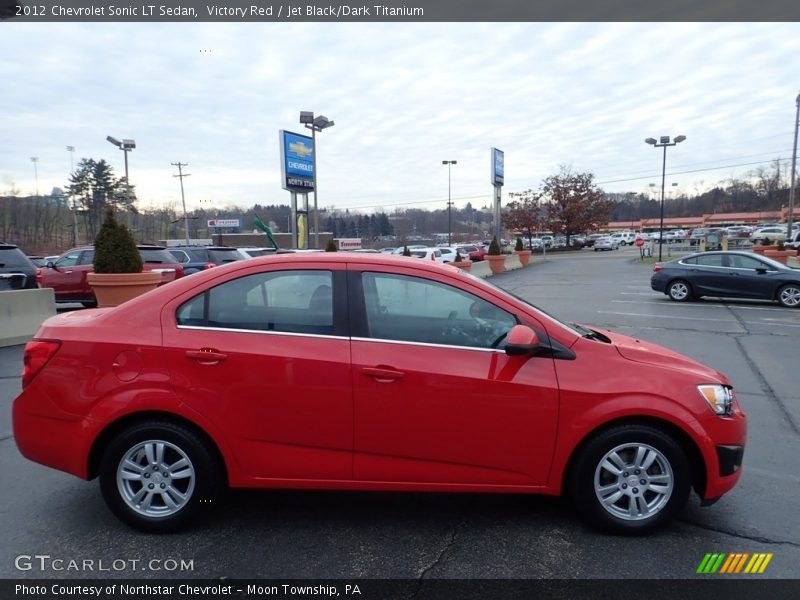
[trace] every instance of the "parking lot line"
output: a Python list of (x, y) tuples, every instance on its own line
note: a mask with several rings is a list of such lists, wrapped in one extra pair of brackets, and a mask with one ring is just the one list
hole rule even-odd
[(597, 311), (598, 314), (609, 314), (627, 316), (632, 316), (652, 318), (659, 318), (674, 319), (691, 320), (710, 321), (729, 322), (736, 320), (732, 317), (729, 319), (708, 318), (698, 317), (669, 316), (661, 315), (626, 312), (604, 311)]

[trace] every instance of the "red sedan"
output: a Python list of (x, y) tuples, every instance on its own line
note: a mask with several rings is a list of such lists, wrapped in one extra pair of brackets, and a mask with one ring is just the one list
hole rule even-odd
[[(93, 290), (88, 282), (87, 275), (93, 272), (94, 246), (84, 246), (69, 250), (54, 260), (39, 268), (37, 274), (37, 281), (40, 287), (49, 287), (54, 289), (55, 301), (59, 303), (79, 302), (88, 307), (96, 307), (97, 301)], [(184, 268), (165, 247), (148, 245), (136, 246), (143, 260), (143, 271), (159, 272), (161, 276), (161, 285), (176, 280), (184, 275)]]
[(233, 263), (176, 281), (115, 308), (67, 313), (47, 320), (25, 350), (22, 394), (13, 403), (14, 438), (24, 457), (88, 480), (98, 476), (104, 498), (116, 516), (138, 529), (161, 532), (180, 528), (207, 509), (222, 487), (543, 493), (571, 495), (583, 516), (602, 529), (643, 534), (664, 525), (681, 509), (693, 487), (707, 505), (731, 489), (740, 478), (747, 422), (725, 375), (667, 349), (614, 333), (561, 323), (518, 298), (450, 266), (377, 254), (321, 253), (271, 256)]

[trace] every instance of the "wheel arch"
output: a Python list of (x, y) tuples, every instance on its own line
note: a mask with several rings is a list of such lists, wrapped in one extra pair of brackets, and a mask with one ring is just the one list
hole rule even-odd
[(227, 464), (224, 456), (215, 440), (202, 428), (187, 418), (168, 412), (151, 410), (127, 414), (108, 424), (101, 432), (94, 441), (88, 456), (87, 475), (90, 480), (96, 478), (99, 474), (104, 453), (117, 434), (129, 427), (139, 423), (159, 421), (181, 426), (191, 430), (195, 434), (202, 439), (215, 454), (218, 461), (221, 466), (223, 480), (227, 486), (229, 482)]
[(690, 476), (692, 488), (702, 497), (705, 490), (707, 478), (706, 465), (699, 447), (688, 433), (673, 423), (657, 417), (644, 416), (618, 418), (607, 422), (586, 433), (574, 447), (571, 452), (561, 475), (561, 480), (558, 485), (561, 495), (568, 493), (568, 488), (575, 465), (576, 459), (592, 439), (606, 431), (624, 425), (640, 425), (652, 427), (660, 430), (671, 436), (684, 451), (691, 470)]

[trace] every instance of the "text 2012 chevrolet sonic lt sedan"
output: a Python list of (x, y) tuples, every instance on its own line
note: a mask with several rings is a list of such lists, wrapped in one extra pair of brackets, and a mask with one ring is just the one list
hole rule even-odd
[(222, 487), (291, 488), (568, 494), (588, 521), (611, 532), (645, 533), (665, 524), (683, 507), (692, 486), (707, 505), (731, 489), (740, 477), (747, 422), (725, 375), (665, 348), (617, 334), (563, 323), (486, 282), (450, 266), (386, 255), (324, 253), (274, 256), (241, 261), (179, 280), (115, 308), (73, 312), (48, 319), (24, 351), (23, 391), (13, 404), (14, 436), (25, 457), (85, 479), (98, 477), (105, 501), (121, 520), (142, 530), (164, 532), (182, 527), (204, 510)]

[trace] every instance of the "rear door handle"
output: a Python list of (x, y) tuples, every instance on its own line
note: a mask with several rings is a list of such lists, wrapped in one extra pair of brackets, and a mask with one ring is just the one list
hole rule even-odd
[(366, 367), (361, 370), (366, 376), (371, 377), (381, 382), (390, 382), (398, 379), (402, 379), (405, 375), (405, 373), (391, 368), (381, 367)]
[(201, 364), (206, 364), (210, 365), (217, 364), (229, 357), (225, 354), (212, 349), (202, 349), (200, 350), (190, 350), (186, 351), (186, 357), (189, 359), (194, 360)]

